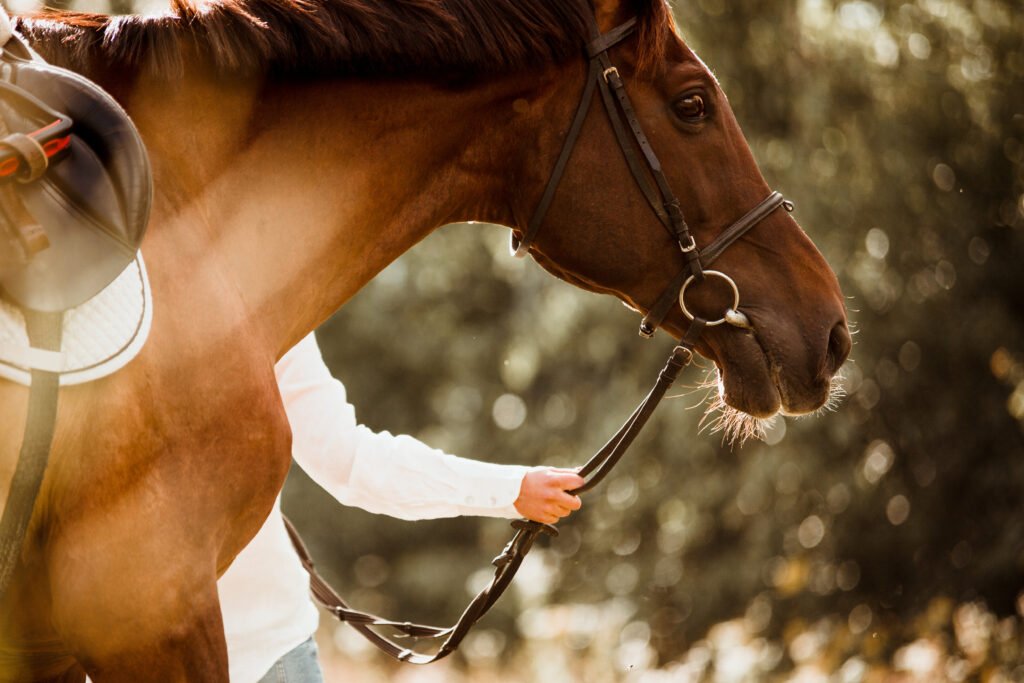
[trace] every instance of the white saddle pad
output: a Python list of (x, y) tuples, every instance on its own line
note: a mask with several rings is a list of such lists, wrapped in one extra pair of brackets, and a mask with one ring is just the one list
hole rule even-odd
[(60, 373), (60, 385), (80, 384), (109, 375), (122, 368), (139, 353), (148, 337), (152, 318), (152, 297), (143, 259), (140, 251), (133, 262), (106, 288), (90, 300), (64, 314), (61, 352), (37, 349), (30, 346), (22, 312), (15, 306), (0, 299), (0, 377), (25, 385), (30, 385), (30, 370), (37, 369)]

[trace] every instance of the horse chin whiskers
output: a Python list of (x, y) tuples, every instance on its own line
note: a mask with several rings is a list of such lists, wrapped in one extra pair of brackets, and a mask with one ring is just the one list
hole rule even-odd
[(711, 398), (698, 426), (698, 432), (712, 434), (722, 433), (722, 442), (731, 446), (741, 446), (749, 440), (764, 440), (767, 428), (771, 426), (776, 418), (758, 418), (743, 412), (727, 404), (724, 399), (724, 389), (720, 373), (716, 370), (708, 372), (701, 386), (709, 389), (713, 388), (718, 389), (711, 394)]

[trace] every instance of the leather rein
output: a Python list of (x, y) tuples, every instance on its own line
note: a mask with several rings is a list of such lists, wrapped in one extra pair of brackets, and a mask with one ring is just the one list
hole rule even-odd
[[(739, 293), (736, 283), (725, 273), (706, 269), (724, 250), (781, 206), (791, 212), (794, 206), (775, 191), (716, 237), (709, 245), (699, 248), (689, 230), (680, 205), (641, 126), (621, 78), (607, 52), (635, 32), (638, 23), (635, 17), (604, 33), (600, 33), (594, 17), (590, 16), (592, 40), (585, 47), (590, 63), (581, 99), (545, 190), (523, 234), (512, 233), (511, 248), (516, 257), (526, 256), (544, 221), (592, 103), (595, 89), (599, 92), (627, 164), (640, 189), (658, 219), (679, 247), (685, 264), (647, 314), (640, 325), (640, 336), (651, 337), (677, 301), (691, 325), (676, 345), (652, 389), (618, 431), (577, 472), (587, 480), (570, 494), (584, 493), (600, 483), (624, 455), (682, 369), (692, 361), (693, 348), (706, 328), (726, 323), (749, 329), (750, 323), (739, 310)], [(427, 664), (441, 659), (454, 652), (474, 624), (482, 618), (504, 592), (539, 535), (558, 536), (555, 526), (527, 520), (513, 520), (514, 536), (494, 560), (495, 572), (490, 584), (476, 595), (453, 626), (444, 628), (392, 621), (350, 608), (332, 587), (317, 573), (309, 553), (288, 519), (285, 524), (302, 562), (311, 577), (311, 591), (320, 603), (338, 619), (349, 623), (379, 649), (395, 659), (415, 664)], [(732, 289), (732, 306), (718, 319), (710, 322), (688, 311), (685, 296), (688, 288), (708, 276), (720, 278)], [(372, 630), (371, 626), (394, 628), (404, 637), (446, 638), (434, 655), (418, 653)]]

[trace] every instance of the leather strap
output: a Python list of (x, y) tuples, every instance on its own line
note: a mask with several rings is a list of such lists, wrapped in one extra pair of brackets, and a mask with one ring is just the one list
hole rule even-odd
[[(592, 49), (604, 44), (595, 16), (588, 14), (592, 37), (589, 55), (601, 65), (602, 78), (599, 84), (606, 110), (623, 153), (633, 176), (651, 207), (674, 241), (678, 242), (693, 276), (700, 280), (702, 275), (693, 240), (686, 222), (678, 199), (673, 192), (657, 156), (654, 152), (633, 107), (618, 70), (612, 65), (606, 48), (600, 51)], [(628, 21), (618, 27), (611, 29), (605, 36), (616, 34), (630, 22)], [(633, 146), (640, 149), (646, 169), (640, 163)], [(649, 178), (653, 178), (655, 184), (652, 188)], [(625, 135), (626, 126), (631, 136)], [(626, 122), (623, 126), (620, 116)]]
[[(699, 254), (702, 267), (707, 268), (732, 244), (781, 206), (788, 211), (793, 211), (793, 204), (787, 200), (778, 191), (773, 191), (770, 195), (721, 233), (709, 245), (694, 251)], [(640, 326), (640, 336), (651, 337), (678, 300), (680, 290), (691, 272), (688, 262), (684, 266), (644, 317)]]
[(598, 76), (596, 63), (591, 60), (584, 89), (573, 120), (547, 185), (523, 236), (518, 239), (514, 232), (511, 239), (511, 251), (514, 256), (522, 258), (527, 254), (541, 226), (555, 194), (590, 108)]
[[(542, 225), (581, 131), (592, 102), (594, 90), (602, 79), (600, 63), (591, 55), (583, 91), (575, 114), (557, 160), (541, 198), (534, 211), (523, 235), (518, 237), (513, 231), (510, 243), (512, 254), (521, 258), (526, 255)], [(636, 19), (632, 18), (602, 36), (598, 34), (588, 46), (588, 52), (601, 46), (600, 53), (619, 43), (634, 32), (636, 27)]]
[(684, 266), (675, 277), (642, 319), (639, 329), (640, 336), (651, 339), (657, 329), (667, 316), (669, 312), (678, 300), (678, 296), (684, 282), (689, 277), (690, 271), (688, 267)]
[[(676, 239), (670, 218), (664, 208), (662, 198), (657, 189), (650, 181), (647, 175), (648, 171), (634, 149), (634, 142), (631, 138), (616, 108), (615, 99), (609, 87), (607, 82), (599, 88), (604, 106), (624, 159), (642, 194), (661, 224), (665, 227), (672, 239)], [(609, 78), (618, 78), (617, 72), (609, 72), (606, 77), (602, 68), (602, 80)], [(596, 60), (599, 65), (603, 60)]]
[(49, 158), (45, 150), (39, 142), (33, 138), (21, 133), (12, 133), (0, 139), (0, 146), (10, 147), (20, 158), (22, 162), (23, 174), (17, 178), (19, 182), (26, 183), (34, 181), (41, 177), (49, 167)]
[[(311, 591), (318, 602), (341, 621), (347, 622), (379, 649), (397, 660), (414, 664), (428, 664), (441, 659), (455, 651), (474, 624), (485, 615), (507, 588), (539, 535), (557, 536), (559, 531), (554, 526), (527, 520), (512, 521), (515, 534), (503, 550), (492, 562), (496, 569), (491, 582), (472, 600), (454, 625), (447, 628), (392, 621), (349, 607), (334, 588), (329, 585), (317, 571), (310, 555), (298, 532), (289, 520), (285, 518), (286, 527), (294, 547), (311, 580)], [(589, 478), (583, 486), (571, 492), (575, 494), (586, 492), (602, 481), (621, 459), (680, 373), (692, 361), (694, 345), (705, 328), (705, 322), (698, 318), (693, 321), (686, 334), (673, 351), (652, 389), (613, 437), (578, 470), (581, 476)], [(405, 636), (415, 637), (446, 638), (438, 651), (431, 655), (416, 652), (374, 631), (371, 627), (390, 627)]]
[[(24, 541), (46, 469), (55, 426), (59, 389), (59, 374), (47, 371), (33, 370), (23, 443), (0, 524), (0, 599), (5, 594), (21, 555)], [(30, 343), (37, 348), (53, 351), (60, 350), (63, 314), (24, 311)]]
[(584, 477), (589, 477), (585, 484), (570, 493), (578, 494), (590, 490), (602, 481), (619, 461), (646, 423), (683, 368), (692, 361), (693, 348), (706, 327), (706, 321), (697, 317), (691, 323), (684, 336), (673, 350), (655, 385), (630, 417), (613, 437), (579, 469), (579, 474)]
[[(630, 160), (629, 166), (636, 181), (671, 237), (682, 246), (691, 247), (690, 233), (678, 201), (670, 187), (659, 160), (642, 128), (617, 69), (612, 66), (607, 53), (603, 53), (596, 58), (602, 66), (603, 84), (601, 88), (607, 109), (624, 155)], [(646, 169), (639, 163), (633, 145), (640, 150)], [(621, 111), (626, 127), (619, 121)], [(652, 188), (649, 177), (655, 181)]]
[(639, 328), (641, 336), (652, 337), (673, 306), (684, 283), (691, 276), (698, 281), (702, 279), (704, 269), (734, 242), (781, 205), (792, 211), (792, 205), (775, 191), (728, 228), (703, 250), (698, 248), (687, 223), (680, 204), (644, 131), (617, 69), (612, 65), (607, 51), (636, 31), (636, 18), (631, 19), (603, 34), (599, 30), (594, 17), (590, 16), (591, 41), (587, 45), (586, 53), (590, 58), (586, 84), (573, 121), (547, 186), (522, 238), (512, 232), (512, 252), (519, 257), (525, 256), (539, 231), (556, 191), (589, 109), (595, 82), (624, 159), (642, 194), (661, 224), (680, 248), (685, 265), (644, 317)]
[(597, 34), (587, 46), (587, 56), (592, 59), (598, 55), (607, 51), (622, 41), (636, 30), (637, 18), (633, 17), (618, 26), (603, 34)]
[(785, 207), (787, 211), (792, 211), (792, 204), (785, 199), (781, 193), (774, 191), (747, 213), (717, 236), (713, 242), (700, 250), (702, 262), (705, 268), (709, 266), (732, 244), (779, 207)]
[[(23, 257), (20, 261), (26, 261), (35, 254), (49, 247), (49, 240), (43, 228), (25, 207), (21, 198), (13, 187), (0, 184), (0, 221), (6, 232), (15, 236)], [(35, 180), (44, 172), (49, 163), (44, 151), (38, 142), (24, 135), (12, 134), (2, 116), (0, 118), (0, 149), (6, 146), (18, 153), (19, 161), (23, 161), (24, 154), (19, 150), (19, 145), (25, 148), (34, 161), (34, 167), (30, 162), (28, 173), (25, 178), (17, 177), (23, 182), (28, 182), (28, 178)], [(42, 154), (42, 162), (38, 158), (38, 153)], [(41, 163), (42, 171), (37, 170)]]

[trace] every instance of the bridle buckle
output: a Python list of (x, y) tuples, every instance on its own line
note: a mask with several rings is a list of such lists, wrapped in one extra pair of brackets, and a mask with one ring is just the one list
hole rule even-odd
[(684, 245), (681, 241), (680, 244), (679, 242), (682, 253), (687, 254), (696, 250), (697, 246), (694, 237), (691, 235), (687, 235), (688, 241), (689, 239), (689, 244)]
[(673, 355), (677, 354), (681, 356), (682, 363), (687, 366), (693, 359), (693, 350), (686, 346), (678, 345), (673, 348)]
[(602, 71), (602, 76), (606, 83), (610, 82), (609, 81), (609, 76), (613, 73), (621, 79), (621, 78), (617, 69), (614, 65)]

